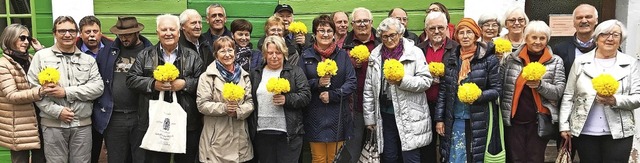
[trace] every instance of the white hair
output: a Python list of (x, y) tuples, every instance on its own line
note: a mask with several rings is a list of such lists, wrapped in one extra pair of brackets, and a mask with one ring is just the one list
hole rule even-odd
[(191, 16), (196, 15), (200, 17), (200, 14), (196, 11), (198, 10), (191, 9), (187, 9), (185, 10), (181, 13), (179, 17), (179, 21), (181, 25), (188, 21), (190, 15)]
[(179, 21), (180, 23), (179, 17), (174, 15), (168, 14), (164, 14), (157, 16), (156, 21), (156, 27), (159, 27), (161, 21), (164, 20), (169, 20), (173, 22), (175, 22), (176, 27), (180, 28), (180, 24)]
[(588, 7), (592, 9), (593, 9), (594, 13), (593, 17), (594, 15), (594, 19), (595, 17), (597, 20), (598, 16), (598, 12), (597, 9), (593, 6), (589, 4), (581, 4), (579, 5), (573, 10), (572, 17), (575, 19), (576, 12), (578, 8), (583, 7)]
[(525, 38), (528, 37), (529, 34), (536, 33), (543, 33), (546, 35), (547, 41), (549, 41), (551, 33), (551, 29), (550, 28), (545, 22), (537, 20), (535, 20), (530, 22), (529, 23), (524, 30), (524, 34)]
[(352, 22), (355, 18), (356, 11), (357, 12), (365, 12), (367, 15), (369, 19), (373, 20), (373, 18), (372, 14), (370, 10), (363, 7), (356, 7), (358, 8), (354, 8), (352, 12), (350, 17), (352, 18)]
[(448, 22), (448, 21), (446, 17), (445, 13), (441, 12), (437, 11), (439, 12), (430, 12), (425, 18), (425, 26), (426, 28), (429, 23), (427, 22), (429, 22), (436, 19), (441, 18), (445, 23)]
[(376, 37), (380, 38), (382, 33), (386, 31), (390, 30), (391, 26), (395, 26), (397, 30), (398, 33), (403, 34), (405, 30), (404, 26), (402, 25), (400, 21), (394, 18), (385, 18), (379, 25), (377, 29), (376, 30)]
[(206, 8), (207, 17), (211, 16), (210, 15), (209, 10), (210, 8), (214, 8), (218, 7), (222, 8), (224, 14), (226, 17), (226, 12), (225, 8), (220, 4), (218, 3), (214, 3), (210, 5)]
[(620, 41), (621, 43), (625, 41), (627, 36), (627, 32), (625, 27), (623, 23), (615, 19), (611, 19), (603, 22), (598, 25), (595, 29), (592, 36), (592, 37), (595, 41), (599, 35), (604, 33), (608, 33), (612, 32), (614, 27), (617, 26), (619, 26), (621, 30), (621, 39)]
[(524, 9), (518, 6), (513, 6), (506, 11), (502, 21), (500, 22), (503, 27), (506, 27), (506, 21), (509, 17), (511, 15), (517, 12), (518, 13), (522, 13), (520, 14), (524, 15), (525, 20), (525, 24), (529, 25), (529, 19), (527, 15), (526, 14)]

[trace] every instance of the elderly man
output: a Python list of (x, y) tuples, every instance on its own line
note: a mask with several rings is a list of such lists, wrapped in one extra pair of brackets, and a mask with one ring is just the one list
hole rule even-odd
[(565, 74), (569, 74), (575, 58), (594, 49), (596, 45), (592, 37), (595, 28), (598, 23), (598, 13), (597, 9), (593, 6), (588, 4), (581, 4), (576, 7), (573, 12), (573, 24), (576, 31), (573, 37), (569, 40), (567, 40), (556, 45), (553, 49), (554, 53), (562, 58), (564, 62)]
[[(442, 60), (444, 55), (454, 53), (454, 50), (459, 44), (447, 36), (449, 32), (446, 15), (441, 12), (430, 12), (425, 19), (424, 31), (427, 36), (427, 40), (417, 45), (424, 52), (427, 63), (436, 62), (443, 62)], [(433, 76), (435, 80), (432, 84), (430, 88), (426, 91), (430, 114), (431, 115), (435, 115), (435, 106), (436, 106), (439, 89), (439, 77)], [(421, 148), (421, 162), (435, 163), (437, 161), (436, 152), (436, 141), (431, 141), (433, 143)], [(436, 140), (437, 132), (432, 132), (432, 138)], [(432, 118), (432, 128), (435, 128), (435, 123)]]
[(335, 37), (336, 43), (339, 48), (342, 48), (343, 45), (347, 34), (348, 32), (349, 23), (349, 19), (348, 15), (345, 12), (339, 11), (332, 13), (331, 17), (336, 27)]
[(302, 54), (303, 50), (307, 48), (312, 46), (313, 38), (311, 33), (307, 33), (306, 35), (289, 33), (288, 29), (290, 24), (294, 21), (294, 12), (293, 8), (289, 5), (285, 4), (278, 4), (275, 9), (274, 12), (274, 16), (280, 17), (283, 21), (285, 26), (285, 35), (284, 37), (288, 44), (291, 43), (295, 49), (298, 53), (298, 54)]
[[(367, 47), (370, 52), (379, 44), (381, 43), (380, 39), (375, 36), (375, 29), (371, 27), (373, 24), (373, 18), (370, 10), (360, 7), (359, 8), (355, 8), (351, 14), (351, 19), (352, 31), (348, 33), (342, 46), (348, 52), (356, 46), (359, 45), (363, 45)], [(347, 143), (348, 149), (351, 156), (359, 156), (362, 149), (362, 140), (364, 133), (364, 119), (362, 110), (363, 98), (363, 93), (358, 93), (356, 94), (352, 94), (353, 101), (351, 104), (353, 117), (354, 117), (354, 134), (349, 143)], [(357, 92), (363, 92), (365, 82), (367, 67), (367, 61), (356, 63), (352, 57), (352, 62), (356, 71), (357, 85)], [(352, 157), (351, 162), (357, 162), (358, 157)]]
[(412, 41), (413, 41), (414, 45), (417, 45), (419, 42), (420, 44), (418, 36), (414, 33), (409, 31), (408, 28), (407, 23), (408, 25), (408, 17), (406, 11), (402, 8), (394, 8), (389, 11), (388, 16), (389, 17), (395, 18), (399, 20), (405, 28), (406, 29), (403, 35), (403, 37), (404, 37)]
[[(180, 46), (191, 49), (192, 50), (198, 52), (199, 55), (205, 66), (203, 66), (203, 73), (205, 68), (214, 61), (214, 57), (212, 51), (212, 42), (208, 42), (204, 35), (201, 35), (202, 25), (202, 19), (200, 15), (196, 10), (192, 9), (187, 9), (181, 13), (179, 17), (181, 26), (180, 31), (180, 41), (179, 39)], [(213, 8), (216, 9), (221, 9), (219, 8)], [(226, 30), (226, 27), (223, 29)]]
[[(202, 126), (202, 115), (198, 111), (195, 99), (198, 79), (202, 71), (202, 62), (198, 55), (198, 53), (190, 49), (178, 46), (180, 24), (178, 16), (166, 14), (157, 17), (157, 27), (156, 32), (160, 43), (151, 48), (146, 48), (138, 54), (136, 59), (127, 76), (127, 86), (135, 92), (139, 94), (138, 113), (139, 119), (138, 126), (141, 136), (145, 134), (148, 127), (149, 115), (149, 100), (153, 99), (157, 99), (160, 91), (166, 91), (164, 101), (170, 101), (173, 92), (176, 92), (178, 101), (187, 114), (186, 154), (175, 154), (173, 158), (175, 162), (197, 162), (198, 145)], [(163, 65), (166, 63), (172, 63), (179, 69), (179, 77), (168, 84), (156, 81), (153, 77), (152, 71), (159, 65)], [(167, 153), (145, 150), (145, 162), (170, 162), (171, 154)]]
[[(98, 67), (93, 57), (81, 51), (75, 46), (78, 29), (77, 25), (71, 16), (61, 16), (55, 19), (53, 26), (53, 31), (56, 41), (55, 46), (42, 50), (38, 51), (32, 60), (28, 75), (28, 80), (32, 86), (37, 87), (42, 86), (51, 91), (47, 97), (35, 103), (40, 109), (41, 122), (40, 120), (44, 142), (45, 154), (47, 162), (72, 162), (77, 163), (81, 162), (88, 163), (91, 159), (91, 147), (92, 139), (91, 118), (93, 101), (103, 93), (103, 83), (98, 71)], [(58, 82), (39, 83), (39, 73), (46, 68), (56, 68), (60, 75)]]
[(209, 30), (205, 33), (204, 34), (205, 39), (210, 43), (211, 43), (215, 42), (218, 38), (223, 36), (227, 36), (231, 38), (233, 34), (225, 27), (225, 24), (227, 20), (226, 10), (225, 9), (221, 4), (217, 3), (213, 3), (206, 8), (206, 14), (207, 12), (206, 18), (207, 22), (209, 25)]
[(117, 152), (110, 152), (107, 156), (109, 162), (116, 163), (142, 162), (144, 155), (140, 152), (139, 148), (142, 137), (137, 135), (138, 113), (138, 95), (126, 86), (126, 76), (128, 71), (134, 63), (138, 53), (147, 47), (152, 46), (152, 43), (146, 38), (140, 35), (140, 31), (144, 30), (144, 24), (138, 23), (136, 17), (118, 17), (116, 24), (110, 28), (110, 32), (116, 34), (117, 37), (113, 44), (106, 47), (107, 49), (100, 52), (97, 58), (98, 67), (104, 83), (106, 83), (104, 92), (94, 107), (93, 114), (93, 126), (99, 132), (104, 134), (105, 143), (107, 147), (107, 151), (119, 151)]

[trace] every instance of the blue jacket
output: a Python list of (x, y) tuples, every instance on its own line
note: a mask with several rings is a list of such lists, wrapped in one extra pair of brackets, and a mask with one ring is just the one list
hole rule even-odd
[[(336, 47), (333, 53), (329, 58), (335, 61), (338, 67), (337, 75), (332, 76), (329, 88), (320, 88), (319, 83), (319, 77), (317, 71), (317, 65), (322, 59), (320, 55), (314, 48), (310, 47), (305, 50), (298, 64), (302, 69), (306, 76), (311, 90), (311, 101), (303, 113), (304, 121), (305, 137), (308, 141), (315, 142), (328, 142), (343, 141), (347, 136), (346, 131), (351, 130), (350, 124), (351, 120), (348, 100), (350, 96), (356, 89), (356, 78), (355, 71), (350, 59), (345, 50)], [(329, 96), (329, 104), (324, 104), (319, 97), (320, 93), (328, 90)]]
[[(113, 109), (112, 84), (114, 73), (116, 59), (117, 59), (120, 53), (119, 45), (121, 44), (120, 40), (118, 37), (113, 43), (108, 46), (105, 45), (105, 49), (101, 50), (98, 55), (96, 59), (100, 73), (104, 83), (104, 91), (102, 95), (94, 103), (92, 118), (92, 122), (93, 126), (98, 132), (103, 133), (107, 126), (109, 122)], [(154, 45), (146, 38), (140, 34), (139, 40), (140, 39), (146, 48)], [(119, 81), (122, 82), (127, 82), (125, 81)]]

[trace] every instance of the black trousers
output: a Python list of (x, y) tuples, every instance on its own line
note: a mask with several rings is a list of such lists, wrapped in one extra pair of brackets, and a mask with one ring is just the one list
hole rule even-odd
[(578, 136), (580, 137), (574, 137), (573, 146), (575, 148), (579, 151), (578, 153), (581, 163), (600, 163), (604, 162), (613, 163), (627, 163), (628, 161), (633, 142), (633, 137), (629, 137), (620, 139), (613, 139), (611, 135), (599, 136), (583, 135)]
[(98, 163), (100, 154), (102, 149), (103, 141), (103, 135), (100, 133), (92, 126), (92, 144), (91, 159), (91, 163)]
[(273, 131), (268, 131), (267, 135), (263, 132), (258, 132), (255, 137), (254, 143), (254, 147), (255, 153), (260, 163), (293, 163), (298, 162), (300, 154), (302, 147), (302, 135), (295, 136), (288, 140), (287, 139), (287, 134), (283, 132)]
[[(198, 153), (199, 149), (199, 142), (201, 130), (194, 131), (187, 131), (186, 154), (174, 154), (173, 161), (175, 163), (199, 163)], [(171, 157), (172, 153), (167, 153), (151, 151), (142, 149), (145, 151), (145, 158), (144, 163), (171, 163)]]
[(423, 163), (436, 163), (439, 158), (437, 158), (437, 150), (436, 150), (438, 139), (439, 136), (435, 130), (436, 128), (436, 123), (433, 119), (435, 115), (435, 109), (436, 103), (434, 102), (432, 103), (430, 102), (428, 103), (429, 107), (429, 111), (431, 118), (432, 123), (431, 121), (432, 127), (431, 125), (432, 131), (432, 141), (429, 145), (419, 148), (420, 150), (420, 162)]
[(510, 157), (510, 160), (516, 163), (535, 163), (544, 162), (544, 156), (546, 147), (549, 140), (541, 138), (537, 134), (537, 124), (534, 122), (530, 123), (524, 124), (518, 124), (512, 123), (512, 126), (506, 128), (506, 148)]

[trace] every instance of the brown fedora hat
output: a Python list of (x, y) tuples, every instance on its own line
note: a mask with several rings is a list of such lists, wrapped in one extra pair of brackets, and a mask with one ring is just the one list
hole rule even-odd
[(114, 34), (128, 34), (138, 32), (144, 29), (144, 25), (140, 23), (138, 23), (136, 17), (120, 16), (117, 21), (115, 25), (110, 28), (110, 32)]

